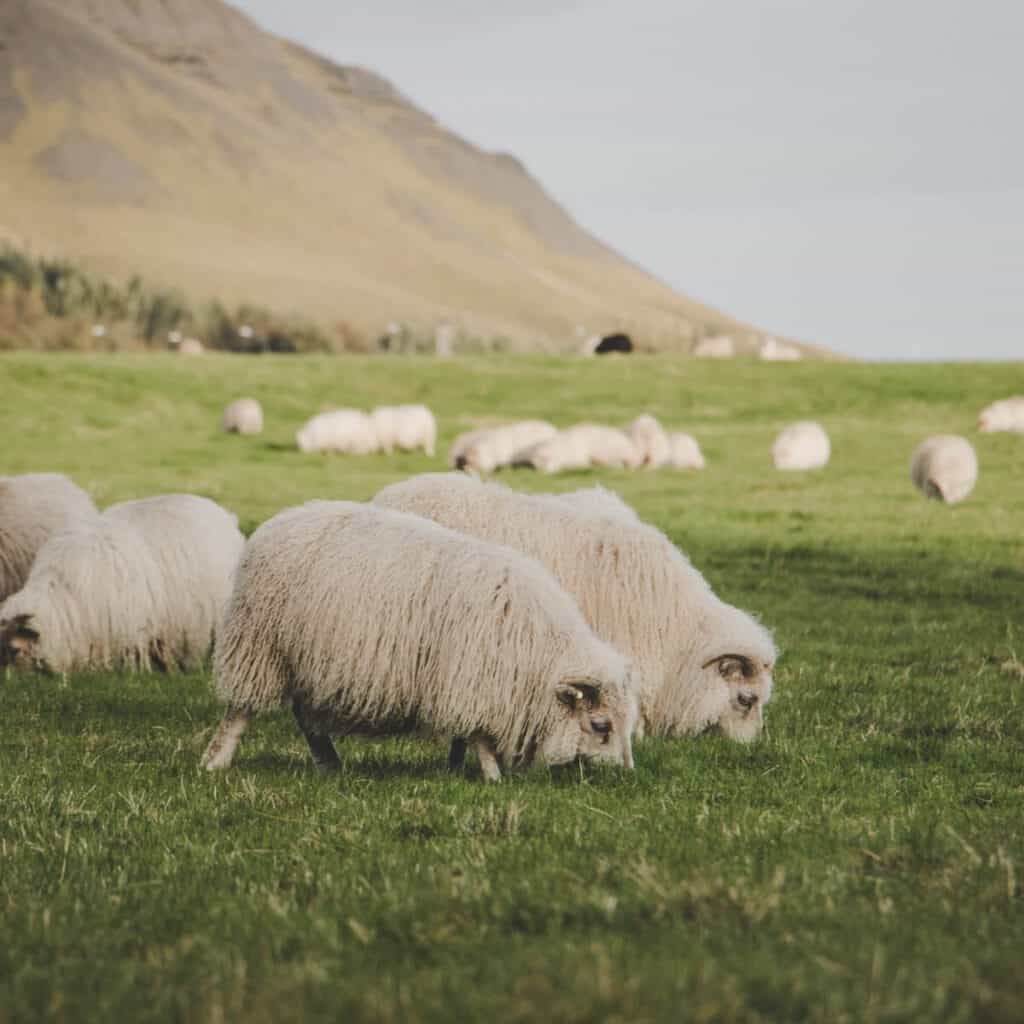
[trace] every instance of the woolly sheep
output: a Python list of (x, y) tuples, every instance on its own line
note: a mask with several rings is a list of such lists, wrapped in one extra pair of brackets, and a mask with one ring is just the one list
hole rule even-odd
[(692, 435), (680, 432), (675, 432), (668, 435), (670, 453), (668, 464), (671, 468), (701, 470), (705, 468), (706, 464), (698, 443)]
[(458, 438), (452, 447), (460, 446), (454, 460), (450, 451), (449, 462), (457, 469), (471, 469), (485, 474), (511, 464), (519, 451), (553, 436), (559, 432), (551, 423), (537, 420), (527, 420), (475, 432), (465, 440)]
[(595, 486), (558, 495), (538, 495), (538, 497), (567, 503), (579, 511), (594, 515), (614, 517), (628, 523), (637, 524), (641, 521), (634, 509), (625, 502), (617, 493), (600, 486)]
[(207, 769), (227, 768), (245, 726), (257, 711), (290, 705), (318, 766), (338, 766), (330, 734), (406, 732), (416, 727), (473, 738), (485, 777), (500, 779), (499, 762), (528, 763), (535, 755), (549, 765), (589, 756), (633, 766), (630, 737), (638, 710), (626, 660), (592, 633), (573, 602), (539, 564), (510, 549), (465, 536), (418, 517), (370, 505), (317, 501), (280, 513), (257, 530), (246, 546), (215, 650), (216, 687), (228, 709), (202, 760)]
[(785, 427), (777, 437), (772, 448), (772, 457), (776, 470), (807, 470), (821, 468), (828, 463), (831, 452), (830, 442), (827, 434), (821, 425), (812, 421), (800, 421)]
[(263, 413), (260, 403), (252, 398), (240, 398), (230, 403), (224, 410), (222, 420), (222, 429), (227, 432), (236, 432), (240, 434), (249, 435), (259, 434), (263, 428)]
[(764, 361), (800, 361), (803, 357), (802, 351), (795, 346), (781, 343), (772, 336), (764, 339), (759, 349), (759, 358)]
[(627, 432), (641, 460), (641, 464), (649, 469), (656, 469), (668, 463), (671, 457), (671, 449), (669, 439), (659, 422), (652, 416), (644, 414), (634, 420), (630, 425)]
[(0, 478), (0, 602), (18, 590), (25, 584), (37, 553), (50, 536), (74, 522), (94, 519), (99, 515), (90, 497), (67, 477), (53, 472)]
[(978, 476), (978, 462), (974, 449), (965, 438), (954, 435), (935, 435), (926, 439), (915, 451), (911, 459), (910, 475), (915, 487), (927, 497), (938, 499), (950, 504), (958, 502), (967, 497), (975, 486)]
[(981, 432), (1011, 432), (1024, 433), (1024, 396), (1016, 396), (994, 402), (981, 411), (978, 418), (977, 428)]
[(186, 337), (180, 343), (177, 348), (178, 354), (182, 356), (197, 356), (204, 354), (204, 346), (200, 340), (192, 337)]
[(375, 504), (421, 515), (470, 535), (510, 546), (542, 562), (575, 600), (594, 631), (632, 660), (644, 726), (656, 735), (689, 736), (717, 724), (732, 740), (751, 741), (762, 733), (763, 707), (771, 698), (776, 651), (769, 633), (746, 613), (720, 600), (684, 555), (657, 528), (577, 511), (568, 502), (547, 500), (457, 474), (426, 474), (385, 488), (373, 499)]
[(201, 660), (209, 650), (217, 618), (230, 592), (231, 577), (244, 543), (235, 516), (206, 498), (177, 494), (115, 504), (93, 520), (77, 523), (51, 537), (40, 550), (24, 587), (0, 605), (0, 661), (64, 673), (76, 668), (126, 666), (140, 671), (191, 665)]
[(323, 452), (337, 452), (354, 455), (374, 454), (378, 449), (377, 436), (369, 416), (364, 412), (353, 409), (340, 409), (313, 416), (296, 434), (297, 447), (304, 453)]
[(412, 451), (422, 448), (426, 455), (432, 457), (435, 452), (437, 430), (435, 418), (429, 409), (422, 405), (380, 406), (371, 412), (370, 417), (379, 447), (389, 454), (396, 448), (405, 451)]
[(615, 467), (638, 468), (641, 464), (641, 456), (628, 436), (622, 431), (609, 427), (585, 423), (567, 428), (549, 439), (525, 448), (514, 457), (513, 464), (532, 467), (547, 474), (592, 467)]

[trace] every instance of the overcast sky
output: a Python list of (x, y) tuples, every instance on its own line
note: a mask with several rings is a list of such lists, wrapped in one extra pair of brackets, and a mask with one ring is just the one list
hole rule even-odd
[(679, 290), (760, 326), (864, 357), (912, 359), (1024, 358), (1024, 4), (1017, 0), (583, 0), (517, 0), (504, 6), (472, 0), (377, 0), (365, 5), (323, 0), (234, 0), (263, 25), (337, 60), (375, 69), (451, 129), (485, 148), (513, 152), (586, 228)]

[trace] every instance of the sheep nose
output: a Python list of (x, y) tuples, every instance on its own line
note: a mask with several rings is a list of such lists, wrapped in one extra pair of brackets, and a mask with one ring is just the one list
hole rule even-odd
[(737, 695), (737, 701), (744, 709), (749, 710), (755, 706), (758, 702), (759, 698), (757, 694), (749, 691), (740, 691)]

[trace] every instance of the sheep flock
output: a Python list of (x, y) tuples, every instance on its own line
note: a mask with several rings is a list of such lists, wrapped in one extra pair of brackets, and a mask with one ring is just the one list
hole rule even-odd
[[(530, 419), (478, 424), (456, 436), (444, 454), (447, 465), (385, 487), (365, 504), (319, 494), (266, 520), (246, 541), (233, 512), (197, 494), (164, 494), (123, 502), (100, 511), (83, 488), (57, 472), (0, 477), (0, 667), (61, 674), (91, 668), (140, 673), (179, 671), (212, 662), (213, 688), (226, 709), (200, 761), (207, 770), (227, 769), (252, 718), (267, 709), (289, 709), (320, 770), (340, 765), (332, 740), (351, 734), (392, 735), (414, 730), (444, 740), (454, 769), (471, 747), (488, 781), (519, 767), (594, 759), (633, 769), (633, 742), (654, 735), (678, 742), (713, 729), (742, 744), (758, 740), (764, 729), (779, 653), (772, 632), (753, 614), (721, 599), (683, 552), (612, 490), (590, 485), (568, 493), (526, 494), (488, 476), (527, 469), (546, 475), (599, 468), (638, 472), (704, 470), (708, 464), (695, 435), (640, 412), (622, 425)], [(294, 435), (299, 454), (364, 456), (412, 451), (434, 460), (439, 434), (434, 412), (420, 403), (337, 409), (315, 412)], [(960, 435), (934, 434), (923, 439), (910, 458), (910, 481), (922, 495), (950, 505), (966, 500), (977, 483), (980, 465), (972, 443)], [(824, 425), (808, 420), (782, 425), (766, 455), (778, 471), (826, 473), (836, 453)], [(997, 401), (978, 414), (979, 432), (1024, 432), (1024, 396)], [(221, 430), (251, 438), (265, 428), (260, 401), (244, 396), (224, 407)]]

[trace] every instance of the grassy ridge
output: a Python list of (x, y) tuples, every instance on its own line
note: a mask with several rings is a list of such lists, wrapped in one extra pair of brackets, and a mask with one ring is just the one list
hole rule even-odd
[[(495, 787), (445, 775), (441, 746), (421, 740), (343, 743), (341, 777), (318, 778), (289, 720), (257, 722), (226, 777), (203, 778), (195, 765), (217, 713), (205, 676), (136, 678), (97, 674), (64, 680), (12, 675), (2, 686), (0, 775), (0, 1019), (305, 1020), (778, 1020), (1021, 1019), (1024, 1005), (1017, 964), (1024, 939), (1024, 659), (1021, 437), (974, 435), (974, 415), (986, 401), (1024, 388), (1021, 367), (911, 367), (484, 360), (77, 357), (4, 356), (8, 388), (0, 419), (8, 444), (1, 471), (67, 470), (102, 503), (182, 488), (210, 495), (238, 511), (247, 530), (282, 507), (315, 496), (365, 499), (386, 483), (443, 464), (417, 455), (356, 459), (302, 457), (290, 443), (303, 418), (326, 406), (424, 400), (438, 413), (443, 441), (487, 418), (527, 416), (624, 422), (643, 409), (698, 435), (710, 465), (702, 474), (577, 473), (547, 481), (522, 471), (507, 476), (516, 487), (566, 489), (598, 480), (616, 489), (687, 551), (724, 597), (760, 613), (784, 649), (765, 742), (741, 749), (711, 735), (686, 744), (643, 743), (632, 777), (608, 770), (533, 772)], [(949, 509), (919, 499), (907, 481), (908, 455), (921, 436), (937, 430), (969, 433), (979, 452), (983, 476), (968, 502)], [(822, 473), (777, 475), (766, 454), (779, 425), (808, 415), (822, 420), (833, 438), (833, 464)], [(242, 393), (263, 401), (269, 430), (259, 438), (224, 437), (217, 428), (221, 406)]]

